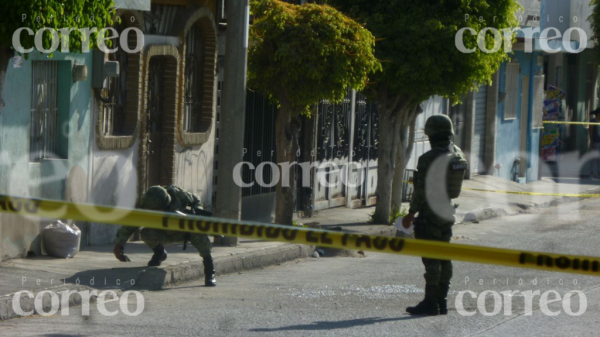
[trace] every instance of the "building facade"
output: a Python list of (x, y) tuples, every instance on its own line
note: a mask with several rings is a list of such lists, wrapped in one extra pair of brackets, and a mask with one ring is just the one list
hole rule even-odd
[[(175, 184), (200, 196), (205, 206), (210, 208), (212, 202), (217, 96), (217, 61), (218, 49), (217, 18), (221, 9), (216, 1), (203, 2), (178, 0), (117, 1), (118, 17), (114, 27), (119, 34), (129, 31), (125, 41), (131, 51), (140, 43), (142, 47), (138, 52), (129, 52), (122, 48), (113, 53), (94, 52), (77, 54), (62, 54), (56, 51), (52, 58), (37, 52), (32, 52), (27, 60), (13, 58), (7, 72), (4, 92), (5, 102), (0, 124), (2, 164), (4, 168), (0, 173), (0, 193), (18, 196), (45, 198), (123, 207), (134, 207), (138, 198), (149, 186)], [(2, 214), (0, 218), (0, 255), (2, 260), (40, 253), (40, 232), (51, 219), (31, 219)], [(82, 245), (90, 245), (112, 243), (118, 227), (99, 223), (76, 223), (82, 230)], [(89, 77), (76, 79), (73, 74), (87, 68)], [(140, 37), (131, 28), (136, 28), (143, 33), (143, 45)], [(117, 62), (120, 71), (114, 71)]]

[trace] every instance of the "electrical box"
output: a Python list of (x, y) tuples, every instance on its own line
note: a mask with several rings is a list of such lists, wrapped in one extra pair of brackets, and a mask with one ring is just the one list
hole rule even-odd
[(120, 74), (120, 66), (118, 61), (110, 61), (107, 54), (99, 50), (93, 50), (92, 71), (92, 87), (98, 89), (103, 88), (105, 79), (109, 77), (118, 77)]

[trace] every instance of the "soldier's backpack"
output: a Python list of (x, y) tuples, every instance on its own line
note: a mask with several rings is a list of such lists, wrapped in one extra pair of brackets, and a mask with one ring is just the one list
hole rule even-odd
[(439, 155), (446, 155), (445, 161), (447, 161), (446, 180), (446, 188), (447, 194), (450, 199), (454, 199), (459, 197), (466, 171), (468, 170), (468, 162), (460, 150), (455, 145), (451, 144), (446, 148), (436, 148), (434, 149), (442, 153)]

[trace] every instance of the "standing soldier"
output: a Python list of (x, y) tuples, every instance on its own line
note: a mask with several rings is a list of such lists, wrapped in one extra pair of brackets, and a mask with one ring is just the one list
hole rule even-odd
[[(205, 286), (216, 286), (215, 273), (210, 240), (206, 234), (190, 233), (143, 228), (140, 234), (143, 242), (155, 252), (147, 266), (160, 266), (161, 262), (167, 259), (167, 253), (163, 245), (178, 242), (184, 242), (184, 250), (188, 239), (198, 251), (202, 257), (204, 264)], [(145, 209), (166, 212), (183, 212), (183, 213), (209, 216), (213, 214), (203, 210), (201, 200), (194, 194), (187, 192), (176, 186), (153, 186), (142, 196), (139, 207)], [(123, 262), (127, 262), (128, 258), (124, 255), (124, 247), (127, 242), (136, 229), (135, 227), (123, 226), (118, 231), (114, 249), (114, 253), (117, 259)]]
[[(459, 196), (465, 173), (468, 168), (468, 164), (460, 148), (454, 145), (450, 138), (454, 135), (452, 122), (449, 117), (441, 114), (429, 117), (425, 125), (425, 133), (429, 138), (432, 149), (421, 156), (418, 161), (417, 174), (415, 181), (415, 189), (408, 214), (402, 221), (403, 227), (408, 229), (418, 212), (418, 217), (415, 222), (415, 238), (420, 239), (446, 242), (450, 242), (452, 235), (452, 227), (455, 221), (455, 210), (458, 205), (452, 204), (451, 200)], [(452, 276), (452, 263), (448, 260), (442, 260), (422, 258), (425, 269), (424, 277), (426, 282), (425, 293), (425, 299), (415, 306), (406, 308), (408, 313), (415, 315), (430, 315), (447, 314), (447, 296)]]

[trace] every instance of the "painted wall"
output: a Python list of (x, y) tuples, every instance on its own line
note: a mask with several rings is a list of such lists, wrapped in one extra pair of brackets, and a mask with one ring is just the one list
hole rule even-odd
[(428, 138), (424, 133), (424, 128), (426, 120), (431, 116), (437, 114), (446, 114), (447, 106), (447, 100), (438, 96), (434, 96), (422, 103), (423, 113), (418, 116), (415, 127), (415, 141), (412, 155), (407, 165), (407, 169), (415, 170), (420, 156), (431, 149)]
[[(570, 13), (571, 13), (571, 0), (542, 0), (541, 7), (541, 19), (540, 25), (542, 30), (548, 27), (556, 27), (562, 34), (571, 27)], [(553, 37), (555, 33), (552, 33), (547, 36)]]
[[(92, 202), (96, 204), (133, 208), (138, 197), (138, 174), (139, 146), (140, 142), (139, 137), (131, 148), (116, 150), (100, 150), (94, 140), (92, 191)], [(201, 145), (186, 147), (177, 144), (175, 156), (175, 184), (186, 190), (194, 193), (200, 197), (206, 209), (212, 209), (212, 194), (213, 184), (215, 123), (213, 122), (211, 135), (208, 141)], [(90, 227), (88, 242), (91, 245), (112, 244), (119, 226), (95, 223)], [(98, 104), (95, 104), (94, 122), (98, 117), (99, 109)]]
[[(505, 102), (499, 102), (497, 121), (497, 139), (502, 140), (497, 142), (496, 163), (501, 164), (502, 168), (496, 171), (496, 175), (508, 180), (513, 178), (513, 168), (514, 160), (519, 157), (520, 153), (521, 135), (520, 129), (521, 117), (521, 94), (519, 94), (517, 104), (517, 118), (510, 120), (504, 119), (505, 106)], [(543, 67), (537, 65), (537, 57), (540, 53), (525, 53), (521, 51), (515, 51), (512, 57), (518, 61), (521, 67), (518, 85), (518, 93), (522, 93), (522, 77), (529, 76), (530, 83), (528, 113), (528, 133), (527, 142), (528, 160), (527, 175), (526, 177), (528, 182), (538, 180), (539, 150), (539, 130), (531, 130), (532, 116), (534, 101), (533, 85), (536, 72), (541, 73)], [(506, 88), (506, 64), (502, 64), (500, 71), (500, 92), (505, 92)]]
[[(139, 139), (131, 148), (122, 150), (103, 150), (99, 149), (94, 138), (93, 148), (92, 187), (91, 199), (90, 202), (95, 204), (133, 208), (137, 199), (137, 187), (138, 179), (136, 167), (137, 167)], [(90, 245), (94, 245), (105, 244), (114, 242), (115, 235), (119, 227), (117, 226), (97, 223), (92, 223), (86, 241)], [(98, 109), (96, 104), (94, 121), (97, 120)]]
[[(211, 210), (212, 206), (213, 185), (214, 157), (215, 123), (213, 122), (211, 135), (209, 141), (201, 145), (185, 148), (177, 144), (176, 163), (176, 176), (175, 181), (177, 185), (195, 194), (200, 197), (205, 208)], [(232, 174), (227, 172), (221, 172), (221, 174)]]
[[(6, 105), (1, 116), (0, 147), (2, 160), (0, 162), (0, 192), (12, 195), (38, 197), (63, 200), (85, 201), (88, 186), (86, 176), (89, 169), (88, 155), (90, 140), (90, 77), (85, 81), (73, 83), (71, 72), (74, 62), (91, 67), (91, 54), (67, 54), (55, 53), (52, 59), (38, 53), (32, 53), (20, 68), (13, 68), (11, 59), (7, 73), (4, 95)], [(29, 163), (30, 139), (32, 72), (32, 61), (43, 60), (59, 61), (59, 108), (63, 108), (65, 114), (64, 123), (57, 128), (68, 137), (68, 143), (63, 145), (67, 155), (67, 159), (54, 159), (33, 163)], [(5, 215), (0, 215), (0, 223), (3, 235), (0, 244), (1, 260), (24, 256), (28, 250), (40, 254), (39, 234), (44, 225), (37, 220)], [(81, 171), (86, 173), (82, 176)]]

